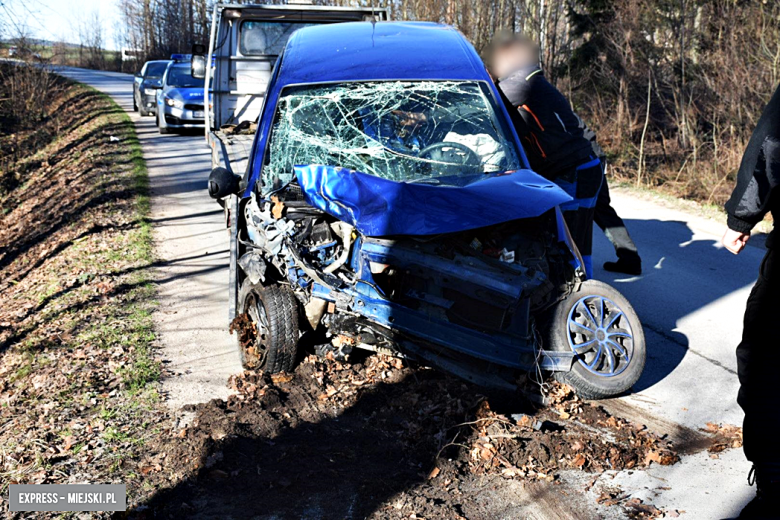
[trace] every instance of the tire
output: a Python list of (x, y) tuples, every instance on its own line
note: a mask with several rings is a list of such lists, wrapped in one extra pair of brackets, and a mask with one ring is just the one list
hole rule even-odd
[(137, 104), (136, 99), (135, 92), (133, 95), (133, 110), (134, 112), (138, 112), (139, 110), (139, 108)]
[(239, 315), (246, 313), (255, 326), (257, 333), (254, 344), (255, 352), (251, 352), (239, 344), (241, 362), (245, 369), (259, 369), (268, 373), (289, 372), (293, 370), (296, 361), (299, 335), (298, 303), (292, 291), (288, 286), (275, 284), (267, 286), (254, 285), (245, 279), (239, 292)]
[(646, 345), (641, 322), (631, 305), (617, 290), (606, 284), (595, 280), (588, 280), (581, 285), (580, 290), (569, 295), (548, 311), (542, 330), (545, 349), (569, 352), (573, 350), (577, 353), (571, 370), (567, 372), (555, 372), (556, 379), (573, 387), (582, 399), (599, 399), (619, 395), (629, 390), (639, 379), (643, 371), (646, 359)]
[(166, 126), (165, 128), (160, 126), (160, 122), (159, 115), (156, 115), (156, 122), (158, 129), (159, 134), (165, 135), (170, 133), (170, 131)]

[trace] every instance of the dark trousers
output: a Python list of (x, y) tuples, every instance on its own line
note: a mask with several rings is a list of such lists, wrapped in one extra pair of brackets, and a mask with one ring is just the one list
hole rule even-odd
[(745, 412), (743, 430), (745, 456), (755, 464), (768, 463), (780, 463), (780, 412), (777, 394), (777, 372), (780, 365), (780, 340), (776, 327), (776, 321), (780, 315), (780, 257), (770, 248), (761, 263), (758, 279), (749, 296), (744, 318), (743, 338), (737, 349), (737, 365), (740, 384), (738, 402)]
[(635, 260), (639, 257), (636, 245), (631, 238), (622, 219), (617, 213), (611, 205), (608, 183), (605, 177), (597, 198), (594, 218), (595, 222), (614, 246), (618, 259)]
[(557, 177), (553, 180), (571, 196), (573, 200), (561, 205), (561, 211), (576, 245), (583, 259), (584, 267), (588, 278), (592, 278), (592, 234), (596, 203), (599, 191), (604, 177), (599, 159), (594, 159), (563, 175)]

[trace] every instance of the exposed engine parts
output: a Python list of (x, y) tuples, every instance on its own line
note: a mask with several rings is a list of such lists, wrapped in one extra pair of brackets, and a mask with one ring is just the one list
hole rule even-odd
[(237, 262), (251, 284), (288, 283), (299, 302), (308, 328), (323, 333), (328, 342), (316, 346), (317, 353), (345, 358), (354, 347), (398, 354), (398, 336), (404, 333), (394, 330), (392, 313), (374, 316), (359, 295), (366, 294), (386, 299), (421, 315), (485, 333), (504, 334), (526, 338), (531, 336), (530, 313), (548, 304), (556, 290), (566, 283), (564, 276), (551, 276), (550, 261), (563, 261), (563, 256), (554, 254), (556, 238), (539, 219), (550, 219), (549, 214), (533, 221), (517, 221), (465, 232), (427, 237), (376, 238), (363, 236), (351, 225), (306, 204), (296, 184), (275, 193), (269, 200), (259, 200), (254, 193), (244, 205), (246, 236), (239, 237), (246, 251)]

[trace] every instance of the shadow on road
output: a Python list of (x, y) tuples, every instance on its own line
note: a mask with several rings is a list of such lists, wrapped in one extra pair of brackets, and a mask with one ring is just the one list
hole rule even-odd
[[(643, 276), (635, 277), (607, 272), (597, 268), (596, 277), (613, 285), (629, 299), (642, 320), (644, 327), (668, 340), (664, 351), (659, 351), (653, 343), (648, 343), (648, 360), (643, 376), (632, 390), (638, 392), (654, 386), (671, 373), (688, 353), (691, 339), (677, 329), (682, 319), (755, 282), (758, 267), (745, 269), (745, 260), (717, 247), (717, 241), (694, 236), (694, 232), (685, 222), (654, 220), (626, 220), (627, 227), (634, 236), (643, 238), (637, 242), (643, 259)], [(594, 235), (601, 251), (600, 260), (611, 259), (612, 252), (597, 228)], [(730, 371), (734, 371), (715, 360), (715, 352), (700, 351), (696, 353)], [(743, 308), (733, 310), (741, 315)]]

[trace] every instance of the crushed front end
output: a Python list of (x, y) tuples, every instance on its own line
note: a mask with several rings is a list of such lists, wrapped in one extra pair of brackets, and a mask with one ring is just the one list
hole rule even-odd
[(338, 357), (358, 348), (414, 356), (473, 381), (489, 385), (504, 384), (512, 370), (538, 367), (549, 372), (570, 370), (574, 353), (541, 351), (535, 337), (533, 316), (569, 289), (578, 276), (571, 255), (559, 233), (559, 214), (554, 208), (536, 216), (472, 229), (434, 235), (404, 235), (374, 237), (363, 234), (358, 223), (342, 221), (312, 205), (297, 182), (292, 183), (263, 201), (253, 194), (244, 206), (246, 236), (240, 239), (248, 247), (237, 263), (251, 283), (290, 283), (306, 318), (306, 327), (327, 343), (317, 347)]

